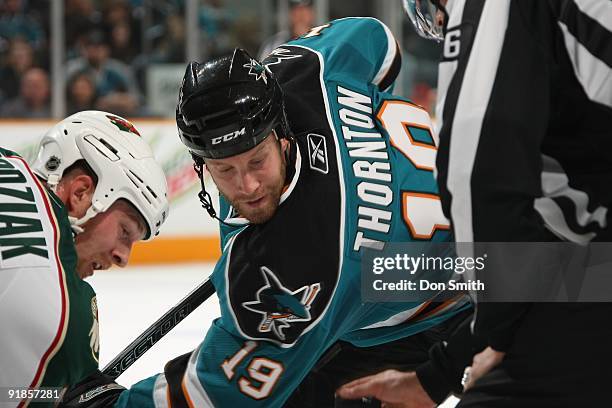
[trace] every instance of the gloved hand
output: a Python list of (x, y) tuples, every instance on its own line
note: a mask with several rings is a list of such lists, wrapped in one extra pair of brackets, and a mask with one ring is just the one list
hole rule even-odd
[(119, 397), (120, 393), (126, 389), (114, 381), (112, 377), (108, 376), (98, 370), (80, 382), (70, 387), (66, 390), (57, 406), (59, 408), (93, 408), (112, 407)]

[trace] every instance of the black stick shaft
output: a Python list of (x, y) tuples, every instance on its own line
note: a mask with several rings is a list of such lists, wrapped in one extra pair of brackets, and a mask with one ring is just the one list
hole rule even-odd
[(139, 358), (165, 335), (176, 326), (194, 310), (215, 293), (215, 289), (210, 279), (208, 279), (186, 296), (176, 305), (162, 316), (145, 331), (133, 341), (116, 357), (103, 369), (103, 373), (108, 375), (116, 379), (126, 370)]

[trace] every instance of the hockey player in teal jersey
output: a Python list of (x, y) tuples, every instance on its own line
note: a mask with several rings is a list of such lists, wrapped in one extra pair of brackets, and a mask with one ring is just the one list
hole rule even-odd
[(443, 303), (432, 302), (362, 303), (360, 295), (360, 262), (363, 248), (380, 249), (386, 242), (449, 241), (448, 223), (442, 215), (433, 174), (436, 148), (429, 117), (423, 109), (388, 92), (399, 69), (400, 58), (395, 40), (383, 24), (372, 18), (348, 18), (318, 27), (299, 39), (277, 49), (261, 63), (239, 49), (227, 57), (188, 66), (180, 92), (177, 119), (181, 141), (190, 149), (201, 177), (205, 165), (223, 196), (218, 216), (205, 189), (199, 195), (206, 209), (221, 221), (223, 253), (211, 277), (221, 304), (221, 317), (215, 320), (201, 345), (191, 353), (168, 362), (163, 373), (142, 381), (125, 391), (105, 390), (110, 382), (101, 377), (91, 377), (67, 393), (65, 406), (95, 407), (113, 403), (118, 407), (212, 407), (282, 407), (326, 351), (339, 341), (359, 347), (376, 346), (421, 333), (450, 319), (469, 308), (463, 298)]
[[(37, 158), (30, 165), (16, 153), (0, 148), (0, 324), (2, 328), (0, 339), (0, 387), (3, 391), (1, 402), (2, 407), (52, 406), (62, 387), (71, 385), (97, 370), (99, 345), (98, 326), (98, 310), (94, 290), (83, 279), (99, 269), (107, 269), (113, 265), (126, 266), (132, 245), (137, 240), (154, 238), (167, 213), (166, 182), (160, 165), (156, 162), (150, 149), (130, 122), (108, 112), (87, 111), (70, 116), (53, 127), (42, 138)], [(42, 387), (57, 387), (33, 404), (27, 399), (13, 398), (8, 402), (6, 390), (38, 389)]]

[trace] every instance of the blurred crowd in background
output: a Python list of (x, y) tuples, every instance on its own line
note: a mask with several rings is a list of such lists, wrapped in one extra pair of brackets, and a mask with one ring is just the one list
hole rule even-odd
[[(65, 104), (66, 114), (88, 109), (100, 109), (131, 117), (172, 117), (172, 110), (156, 103), (163, 94), (172, 98), (174, 81), (177, 91), (180, 84), (171, 78), (181, 78), (187, 61), (185, 48), (186, 30), (184, 0), (64, 0), (65, 58)], [(0, 118), (51, 118), (50, 53), (50, 9), (52, 0), (0, 0)], [(277, 13), (279, 0), (200, 0), (198, 4), (198, 59), (204, 60), (229, 53), (236, 47), (242, 47), (254, 56), (262, 58), (278, 45), (303, 34), (317, 24), (312, 0), (287, 0), (287, 29), (279, 30), (276, 18), (265, 18)], [(403, 51), (402, 94), (431, 111), (435, 98), (435, 91), (438, 49), (429, 42), (423, 41), (408, 27), (399, 40)], [(355, 15), (373, 15), (372, 2), (365, 0), (329, 0), (329, 19)], [(171, 73), (168, 89), (159, 86), (164, 71), (169, 66)], [(397, 13), (401, 13), (401, 4), (397, 0)], [(269, 24), (262, 24), (264, 17)]]

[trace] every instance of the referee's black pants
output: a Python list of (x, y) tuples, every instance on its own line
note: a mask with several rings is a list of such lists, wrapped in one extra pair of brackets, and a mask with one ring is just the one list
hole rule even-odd
[(525, 407), (552, 408), (566, 407), (579, 408), (612, 406), (612, 303), (537, 303), (532, 305), (521, 322), (515, 334), (514, 340), (503, 361), (498, 367), (477, 381), (473, 388), (464, 394), (457, 408), (521, 408)]

